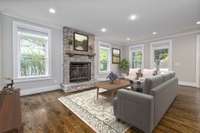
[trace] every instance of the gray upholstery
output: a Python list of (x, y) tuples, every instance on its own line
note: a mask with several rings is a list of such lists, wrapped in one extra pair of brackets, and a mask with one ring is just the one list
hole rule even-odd
[(150, 78), (147, 78), (145, 79), (144, 90), (143, 92), (147, 94), (149, 94), (151, 89), (159, 85), (163, 82), (164, 82), (164, 79), (162, 75), (157, 75)]
[(175, 98), (176, 96), (176, 90), (178, 82), (178, 80), (175, 76), (175, 73), (169, 73), (167, 74), (159, 75), (151, 77), (152, 78), (147, 78), (145, 82), (145, 88), (148, 93), (141, 93), (129, 90), (127, 90), (123, 89), (118, 91), (117, 95), (114, 99), (113, 104), (114, 110), (114, 114), (116, 118), (121, 120), (129, 124), (142, 130), (146, 133), (148, 133), (152, 132), (153, 128), (156, 126)]
[(178, 79), (174, 77), (174, 78), (171, 79), (158, 86), (155, 88), (151, 89), (151, 94), (154, 98), (154, 125), (157, 125), (160, 120), (166, 111), (169, 107), (171, 103), (172, 103), (176, 96), (176, 89), (178, 85)]
[[(129, 124), (139, 128), (139, 129), (143, 129), (147, 131), (145, 132), (151, 131), (151, 128), (152, 130), (154, 124), (153, 121), (153, 115), (154, 111), (153, 98), (151, 95), (141, 94), (143, 93), (134, 92), (129, 90), (121, 89), (123, 90), (119, 90), (117, 94), (117, 99), (114, 100), (114, 113), (117, 118), (128, 123)], [(122, 99), (124, 100), (121, 100)]]
[(169, 72), (171, 73), (162, 74), (162, 76), (164, 79), (166, 81), (174, 77), (175, 77), (175, 72)]

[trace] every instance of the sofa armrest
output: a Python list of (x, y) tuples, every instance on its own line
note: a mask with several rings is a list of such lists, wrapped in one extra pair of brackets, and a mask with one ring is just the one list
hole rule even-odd
[(118, 98), (116, 96), (113, 100), (113, 105), (114, 115), (117, 116), (118, 116), (118, 108), (117, 104)]
[(153, 128), (153, 115), (154, 109), (153, 96), (145, 94), (132, 91), (123, 89), (122, 89), (118, 91), (116, 100), (115, 98), (114, 101), (114, 113), (117, 118), (125, 122), (129, 123), (129, 124), (138, 128), (146, 132), (151, 132)]
[(175, 77), (171, 79), (156, 87), (152, 89), (151, 90), (150, 92), (153, 97), (154, 95), (154, 125), (157, 125), (169, 107), (176, 97), (177, 90), (178, 84), (178, 79)]

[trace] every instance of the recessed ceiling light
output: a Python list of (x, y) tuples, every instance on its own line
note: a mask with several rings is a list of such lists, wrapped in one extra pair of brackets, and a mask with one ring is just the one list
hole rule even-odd
[(108, 30), (106, 28), (102, 28), (101, 30), (102, 32), (106, 32)]
[(199, 25), (200, 23), (200, 21), (198, 21), (195, 23)]
[(128, 37), (125, 39), (128, 41), (132, 40)]
[(134, 14), (133, 14), (129, 16), (129, 20), (133, 21), (134, 20), (138, 17)]
[(49, 13), (54, 14), (56, 13), (56, 10), (52, 8), (50, 8), (49, 11)]
[(156, 32), (151, 33), (154, 35), (155, 35), (159, 34)]

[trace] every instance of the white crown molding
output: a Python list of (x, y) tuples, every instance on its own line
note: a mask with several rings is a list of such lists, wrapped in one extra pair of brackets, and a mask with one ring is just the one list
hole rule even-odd
[(124, 43), (114, 42), (113, 40), (113, 42), (101, 39), (101, 38), (96, 35), (95, 36), (95, 41), (98, 42), (108, 43), (114, 46), (123, 47), (124, 46), (128, 46), (123, 44)]
[(62, 29), (63, 26), (54, 24), (44, 21), (38, 20), (39, 19), (34, 19), (22, 16), (17, 15), (14, 13), (13, 13), (6, 11), (0, 11), (0, 14), (7, 16), (12, 17), (26, 21), (37, 24), (44, 26), (48, 26), (49, 28)]
[(135, 45), (131, 45), (130, 44), (129, 49), (136, 48), (140, 48), (144, 49), (144, 44), (139, 44)]
[[(185, 36), (193, 34), (197, 34), (200, 33), (200, 30), (193, 30), (193, 31), (178, 33), (169, 35), (156, 38), (152, 39), (149, 39), (141, 41), (136, 41), (131, 44), (145, 43), (157, 41), (162, 40), (166, 40), (178, 37)], [(130, 47), (130, 44), (129, 45)]]

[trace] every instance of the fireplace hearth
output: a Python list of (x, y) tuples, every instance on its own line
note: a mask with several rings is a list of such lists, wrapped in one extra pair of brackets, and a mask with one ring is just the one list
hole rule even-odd
[(71, 83), (76, 82), (80, 82), (87, 81), (91, 80), (91, 63), (89, 62), (71, 62), (70, 65), (70, 81)]

